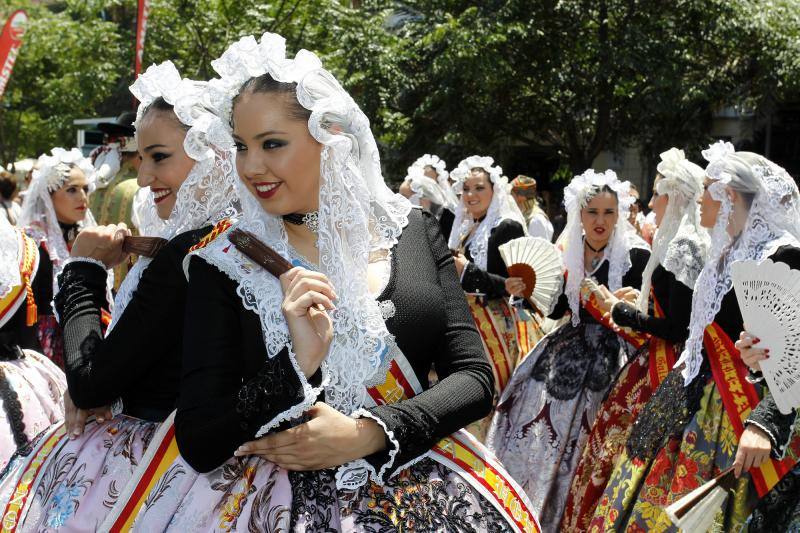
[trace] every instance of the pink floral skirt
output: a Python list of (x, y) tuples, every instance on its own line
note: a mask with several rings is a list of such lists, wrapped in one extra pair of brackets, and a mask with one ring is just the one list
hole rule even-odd
[(0, 470), (4, 468), (20, 444), (24, 446), (27, 442), (52, 424), (64, 419), (62, 396), (67, 387), (64, 373), (44, 356), (31, 350), (23, 350), (24, 356), (18, 359), (0, 362), (0, 386), (3, 392), (0, 396)]

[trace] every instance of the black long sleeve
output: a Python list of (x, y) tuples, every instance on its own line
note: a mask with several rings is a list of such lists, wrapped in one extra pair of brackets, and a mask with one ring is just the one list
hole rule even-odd
[(509, 296), (505, 290), (505, 279), (509, 276), (499, 251), (499, 246), (513, 239), (524, 236), (524, 228), (517, 222), (509, 219), (501, 221), (491, 232), (487, 244), (487, 265), (484, 271), (475, 264), (467, 246), (465, 254), (470, 262), (464, 271), (461, 282), (464, 291), (474, 293), (484, 293), (488, 299), (500, 298)]
[[(440, 381), (433, 387), (410, 399), (398, 403), (378, 406), (368, 410), (375, 416), (381, 419), (399, 443), (399, 451), (387, 475), (430, 449), (435, 443), (471, 422), (488, 414), (492, 406), (493, 376), (460, 286), (452, 257), (431, 215), (424, 214), (427, 240), (416, 243), (417, 253), (431, 258), (435, 264), (437, 288), (429, 294), (435, 294), (437, 307), (426, 312), (440, 313), (441, 333), (437, 334), (433, 362)], [(414, 328), (408, 326), (413, 317), (398, 314), (388, 323), (402, 351), (416, 369), (424, 366), (427, 355), (418, 353), (423, 349), (413, 339)], [(403, 276), (405, 268), (412, 267), (413, 256), (402, 240), (397, 249), (398, 260), (397, 268), (398, 276)], [(426, 307), (425, 292), (409, 293), (409, 305), (397, 308), (409, 311)], [(366, 459), (377, 469), (388, 460), (388, 449)], [(402, 287), (395, 287), (396, 294)]]
[(660, 318), (640, 312), (634, 305), (625, 302), (621, 302), (615, 306), (612, 312), (612, 318), (617, 325), (629, 328), (650, 334), (674, 343), (683, 342), (688, 336), (688, 329), (690, 318), (693, 291), (675, 278), (674, 274), (665, 270), (659, 265), (653, 274), (652, 285), (660, 304), (664, 306), (664, 317)]
[(243, 308), (235, 283), (223, 273), (200, 258), (192, 257), (189, 266), (189, 282), (184, 327), (185, 333), (183, 363), (179, 403), (175, 420), (177, 441), (182, 455), (195, 470), (205, 472), (214, 469), (231, 457), (238, 446), (254, 438), (258, 430), (277, 415), (303, 400), (303, 387), (290, 361), (287, 348), (271, 359), (267, 358), (259, 316)]
[(186, 282), (182, 267), (182, 261), (189, 248), (211, 229), (204, 228), (182, 234), (169, 241), (145, 269), (132, 298), (108, 336), (103, 338), (100, 309), (106, 305), (106, 270), (91, 262), (73, 262), (66, 265), (59, 278), (60, 289), (55, 301), (64, 330), (66, 374), (70, 394), (76, 406), (86, 409), (110, 404), (121, 397), (126, 413), (148, 419), (163, 419), (174, 409), (178, 387), (182, 333), (181, 323), (186, 295)]
[[(397, 466), (425, 451), (440, 438), (487, 414), (491, 406), (493, 387), (492, 373), (460, 287), (451, 256), (431, 215), (412, 210), (410, 220), (392, 254), (392, 272), (387, 286), (379, 300), (392, 303), (395, 315), (387, 319), (387, 328), (412, 367), (416, 378), (426, 389), (428, 373), (433, 364), (442, 380), (436, 386), (408, 401), (372, 409), (371, 414), (384, 422), (400, 444), (400, 451), (393, 464)], [(183, 377), (176, 421), (176, 436), (182, 454), (192, 467), (202, 472), (215, 468), (231, 457), (237, 446), (253, 438), (258, 429), (277, 415), (304, 400), (300, 381), (284, 350), (267, 363), (260, 320), (256, 314), (244, 308), (233, 281), (201, 259), (192, 257), (186, 312)], [(378, 467), (387, 461), (388, 450), (366, 459)]]

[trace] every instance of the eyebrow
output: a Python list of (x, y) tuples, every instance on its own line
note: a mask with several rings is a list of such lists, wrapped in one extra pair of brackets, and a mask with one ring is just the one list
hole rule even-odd
[(143, 149), (145, 150), (143, 151), (147, 152), (155, 148), (160, 148), (158, 147), (165, 148), (166, 146), (167, 145), (159, 144), (152, 144)]
[(278, 134), (285, 134), (286, 132), (274, 130), (270, 130), (263, 132), (253, 137), (253, 138), (257, 140), (267, 136)]

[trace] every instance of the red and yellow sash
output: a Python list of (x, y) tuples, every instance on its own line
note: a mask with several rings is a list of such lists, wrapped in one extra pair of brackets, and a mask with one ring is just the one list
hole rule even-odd
[(37, 308), (34, 297), (31, 284), (39, 265), (39, 252), (35, 241), (19, 230), (15, 230), (18, 236), (18, 251), (20, 275), (22, 283), (12, 288), (10, 292), (0, 300), (0, 326), (4, 325), (14, 314), (23, 302), (27, 302), (26, 325), (31, 326), (37, 322)]
[[(710, 362), (714, 381), (720, 393), (725, 410), (738, 438), (744, 430), (744, 422), (760, 400), (760, 396), (754, 385), (746, 380), (748, 372), (733, 342), (719, 325), (713, 323), (705, 330), (704, 343)], [(752, 479), (760, 497), (764, 496), (778, 481), (792, 469), (794, 462), (790, 457), (782, 460), (770, 459), (757, 468), (749, 469)]]
[[(677, 359), (673, 343), (667, 341), (657, 336), (651, 336), (648, 347), (649, 351), (649, 375), (651, 386), (654, 391), (665, 378), (670, 370), (674, 365)], [(653, 292), (654, 311), (655, 317), (660, 319), (664, 317), (664, 313)]]
[(491, 364), (495, 380), (495, 388), (499, 391), (503, 390), (508, 382), (514, 369), (513, 364), (517, 357), (511, 358), (506, 344), (490, 310), (480, 296), (467, 293), (466, 296), (473, 319), (481, 338), (485, 352)]
[(178, 459), (180, 455), (175, 435), (174, 416), (174, 411), (160, 426), (148, 447), (137, 468), (115, 505), (101, 526), (101, 530), (115, 533), (131, 530), (136, 517), (141, 509), (150, 493), (170, 466)]
[[(604, 313), (596, 296), (593, 292), (589, 291), (587, 295), (581, 298), (581, 304), (586, 311), (599, 323), (605, 327), (613, 330), (611, 320), (604, 317)], [(628, 328), (620, 328), (620, 332), (615, 332), (622, 338), (633, 346), (634, 348), (639, 349), (647, 343), (650, 337), (648, 334), (635, 331)]]
[[(429, 457), (439, 462), (460, 475), (475, 489), (479, 492), (520, 532), (540, 532), (539, 525), (522, 490), (493, 455), (468, 432), (461, 430), (437, 442), (429, 453)], [(397, 353), (391, 363), (384, 384), (367, 388), (371, 399), (378, 405), (395, 403), (412, 397), (421, 391), (416, 377), (402, 354)]]
[(20, 477), (12, 494), (3, 510), (0, 526), (0, 533), (12, 533), (16, 531), (18, 526), (23, 520), (28, 508), (27, 504), (33, 487), (43, 467), (56, 449), (67, 440), (64, 423), (51, 427), (28, 456)]

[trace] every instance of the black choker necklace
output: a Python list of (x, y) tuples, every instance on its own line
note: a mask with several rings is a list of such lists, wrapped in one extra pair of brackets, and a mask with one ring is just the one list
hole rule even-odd
[(584, 240), (584, 244), (593, 252), (595, 253), (599, 253), (603, 251), (608, 245), (608, 243), (607, 243), (598, 249), (596, 249), (590, 245), (588, 241)]
[[(604, 251), (608, 244), (607, 243), (598, 249), (596, 249), (589, 244), (587, 240), (584, 240), (584, 244), (595, 254), (599, 254)], [(591, 259), (590, 267), (593, 272), (601, 262), (601, 257), (597, 255)]]
[(319, 223), (319, 218), (318, 211), (314, 211), (309, 213), (303, 214), (295, 213), (283, 215), (283, 220), (295, 225), (305, 225), (308, 229), (314, 233), (318, 233)]

